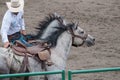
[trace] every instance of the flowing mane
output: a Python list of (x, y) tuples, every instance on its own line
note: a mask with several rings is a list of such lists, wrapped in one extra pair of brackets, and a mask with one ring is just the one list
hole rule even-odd
[(52, 21), (57, 20), (61, 17), (56, 16), (53, 14), (48, 14), (50, 15), (46, 16), (44, 20), (40, 22), (39, 23), (38, 27), (36, 28), (38, 31), (37, 35), (36, 36), (36, 37), (40, 37), (42, 35), (44, 31), (49, 25)]
[[(69, 27), (70, 25), (70, 24), (69, 24), (65, 26), (63, 23), (63, 19), (60, 17), (53, 14), (50, 14), (50, 15), (46, 17), (43, 21), (40, 22), (38, 27), (36, 28), (38, 31), (36, 35), (33, 36), (35, 37), (33, 38), (42, 40), (46, 41), (46, 42), (51, 44), (51, 47), (55, 47), (56, 46), (58, 37), (65, 31), (68, 29), (66, 29), (68, 25)], [(49, 33), (45, 35), (47, 35), (48, 36), (44, 36), (45, 33)], [(73, 24), (71, 24), (71, 26), (73, 26)], [(47, 29), (48, 28), (50, 29)]]

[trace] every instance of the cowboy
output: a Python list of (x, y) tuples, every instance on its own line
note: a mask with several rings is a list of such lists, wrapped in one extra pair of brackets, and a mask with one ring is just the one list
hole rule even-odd
[(23, 35), (26, 35), (25, 26), (23, 15), (24, 10), (23, 12), (24, 4), (24, 0), (11, 0), (11, 2), (6, 2), (8, 9), (5, 14), (3, 18), (1, 29), (1, 32), (2, 40), (4, 48), (5, 48), (9, 47), (10, 43), (13, 43), (14, 45), (15, 41), (15, 40), (19, 40), (23, 43), (26, 43), (25, 39)]

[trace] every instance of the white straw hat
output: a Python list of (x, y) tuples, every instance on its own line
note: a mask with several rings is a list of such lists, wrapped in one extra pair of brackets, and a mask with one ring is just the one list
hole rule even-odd
[(6, 2), (8, 9), (12, 12), (18, 12), (23, 10), (24, 6), (24, 0), (11, 0), (11, 2)]

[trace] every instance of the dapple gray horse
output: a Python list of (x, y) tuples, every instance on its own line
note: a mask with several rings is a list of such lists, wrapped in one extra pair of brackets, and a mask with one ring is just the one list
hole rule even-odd
[[(83, 45), (84, 43), (88, 46), (90, 46), (94, 45), (94, 41), (95, 41), (94, 37), (93, 37), (88, 34), (86, 34), (86, 32), (77, 25), (73, 23), (66, 23), (64, 19), (63, 20), (60, 16), (53, 14), (51, 15), (49, 15), (45, 20), (40, 23), (38, 29), (37, 27), (38, 33), (35, 35), (32, 36), (37, 40), (41, 40), (45, 41), (49, 44), (51, 45), (51, 59), (54, 64), (50, 66), (46, 66), (47, 71), (64, 70), (65, 70), (66, 66), (67, 57), (68, 57), (70, 50), (72, 45), (77, 46), (75, 47)], [(21, 56), (15, 55), (11, 49), (6, 49), (1, 47), (0, 50), (0, 74), (4, 74), (17, 73), (19, 70), (23, 60), (23, 57)], [(29, 70), (30, 72), (34, 72), (43, 71), (41, 67), (41, 63), (33, 58), (34, 57), (30, 57), (28, 58), (29, 64)], [(55, 75), (49, 75), (47, 76), (48, 80), (61, 80), (61, 75), (57, 74)], [(41, 80), (40, 76), (32, 76), (28, 79), (33, 80)], [(6, 79), (2, 79), (5, 80), (9, 80), (8, 78)]]

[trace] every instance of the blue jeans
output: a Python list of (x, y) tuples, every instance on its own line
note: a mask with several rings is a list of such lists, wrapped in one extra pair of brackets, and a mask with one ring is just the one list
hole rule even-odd
[[(24, 45), (28, 47), (33, 46), (27, 42), (27, 37), (26, 39), (27, 35), (26, 37), (19, 32), (16, 32), (16, 33), (12, 35), (11, 39), (8, 40), (13, 44), (15, 44), (15, 41), (18, 40), (24, 44)], [(8, 37), (9, 39), (9, 36)]]

